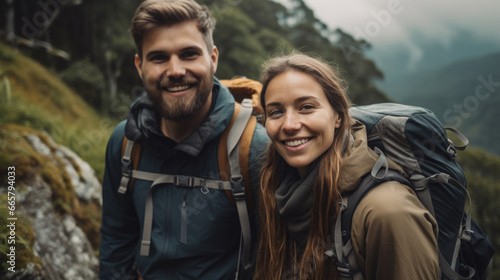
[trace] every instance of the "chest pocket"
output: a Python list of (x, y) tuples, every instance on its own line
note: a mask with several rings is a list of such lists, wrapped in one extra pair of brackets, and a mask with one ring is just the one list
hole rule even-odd
[(209, 251), (226, 251), (230, 248), (235, 248), (231, 245), (237, 244), (239, 238), (238, 229), (239, 231), (238, 216), (236, 209), (227, 198), (223, 192), (211, 189), (204, 189), (202, 188), (198, 190), (194, 189), (189, 189), (183, 190), (180, 206), (180, 224), (179, 241), (186, 246), (194, 248), (198, 250), (202, 249)]

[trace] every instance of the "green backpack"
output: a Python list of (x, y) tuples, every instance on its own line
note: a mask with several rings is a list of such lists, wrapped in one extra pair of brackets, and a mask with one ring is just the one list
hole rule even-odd
[[(469, 141), (455, 129), (445, 128), (431, 111), (423, 108), (391, 103), (351, 107), (350, 113), (353, 118), (362, 122), (366, 127), (369, 146), (381, 156), (370, 173), (363, 178), (357, 189), (343, 198), (341, 214), (332, 230), (332, 248), (325, 253), (329, 256), (333, 257), (343, 280), (348, 279), (361, 280), (363, 278), (355, 259), (350, 238), (352, 218), (357, 205), (370, 190), (385, 181), (396, 181), (409, 186), (413, 189), (422, 203), (436, 219), (439, 229), (438, 241), (440, 266), (443, 279), (463, 280), (470, 279), (484, 279), (487, 267), (491, 260), (495, 250), (487, 236), (479, 226), (471, 217), (471, 207), (465, 212), (466, 199), (470, 197), (466, 188), (467, 184), (465, 175), (455, 159), (458, 150), (464, 150)], [(388, 169), (386, 157), (394, 161), (404, 169), (406, 176)], [(446, 130), (454, 132), (463, 143), (463, 146), (456, 146), (448, 138)]]

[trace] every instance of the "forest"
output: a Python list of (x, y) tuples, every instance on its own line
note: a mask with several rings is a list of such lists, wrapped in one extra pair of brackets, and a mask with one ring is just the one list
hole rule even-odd
[[(127, 117), (129, 105), (141, 94), (142, 83), (132, 62), (136, 51), (129, 29), (130, 21), (141, 0), (38, 0), (8, 0), (0, 2), (0, 120), (3, 127), (0, 131), (0, 169), (5, 170), (15, 162), (28, 168), (35, 166), (22, 152), (13, 148), (16, 140), (7, 136), (24, 127), (49, 134), (57, 142), (70, 148), (91, 165), (100, 180), (104, 171), (104, 156), (107, 139), (116, 124)], [(338, 70), (348, 85), (348, 94), (354, 106), (392, 101), (375, 83), (384, 78), (384, 73), (365, 55), (371, 46), (370, 42), (358, 39), (340, 29), (332, 29), (317, 18), (303, 0), (293, 0), (289, 8), (270, 0), (197, 0), (201, 4), (207, 5), (217, 21), (214, 40), (220, 54), (218, 69), (216, 75), (219, 79), (229, 79), (238, 75), (258, 80), (262, 62), (273, 56), (295, 50), (323, 58)], [(472, 147), (459, 153), (458, 160), (466, 174), (472, 199), (473, 216), (488, 234), (496, 247), (500, 248), (500, 214), (496, 207), (500, 202), (500, 158), (477, 147)], [(494, 258), (490, 279), (500, 279), (500, 260)], [(68, 205), (62, 205), (60, 211), (70, 211)], [(96, 223), (100, 217), (88, 218)], [(1, 174), (2, 184), (6, 174)]]
[[(93, 0), (80, 1), (68, 0), (47, 0), (45, 1), (12, 1), (3, 2), (0, 7), (8, 20), (2, 28), (4, 32), (14, 37), (9, 41), (12, 48), (21, 50), (50, 68), (90, 104), (104, 114), (119, 117), (120, 111), (116, 109), (116, 100), (128, 99), (134, 92), (134, 88), (141, 84), (133, 64), (135, 49), (132, 39), (128, 30), (131, 18), (140, 1), (126, 0), (97, 1)], [(376, 101), (386, 100), (386, 96), (373, 85), (374, 80), (383, 78), (383, 74), (372, 61), (364, 57), (364, 51), (371, 47), (368, 42), (355, 40), (352, 36), (340, 30), (329, 30), (327, 26), (316, 18), (303, 1), (296, 1), (294, 8), (290, 10), (275, 2), (264, 0), (249, 1), (235, 0), (198, 1), (209, 6), (217, 22), (214, 40), (221, 54), (218, 70), (216, 74), (219, 78), (230, 78), (237, 75), (257, 79), (262, 61), (274, 54), (297, 49), (303, 52), (320, 56), (338, 66), (350, 85), (350, 96), (354, 104), (372, 103)]]

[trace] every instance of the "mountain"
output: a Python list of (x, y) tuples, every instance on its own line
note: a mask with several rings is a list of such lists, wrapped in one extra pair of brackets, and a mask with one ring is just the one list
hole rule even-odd
[(500, 52), (456, 62), (436, 70), (423, 71), (410, 76), (402, 77), (398, 84), (390, 88), (388, 93), (396, 102), (426, 107), (432, 110), (444, 125), (456, 127), (470, 139), (471, 145), (480, 147), (489, 152), (500, 155), (500, 148), (497, 144), (500, 140), (500, 130), (496, 129), (496, 122), (500, 117), (500, 112), (498, 108), (500, 104)]
[(378, 66), (384, 71), (384, 80), (377, 83), (382, 90), (386, 91), (391, 98), (393, 94), (397, 95), (398, 91), (393, 90), (393, 86), (401, 86), (401, 82), (405, 82), (408, 78), (420, 73), (424, 73), (430, 70), (440, 69), (456, 62), (480, 57), (498, 52), (500, 47), (500, 44), (491, 36), (487, 38), (483, 35), (464, 30), (457, 27), (450, 27), (450, 31), (456, 35), (452, 38), (449, 38), (450, 41), (446, 43), (440, 40), (433, 40), (429, 39), (428, 34), (422, 33), (415, 30), (409, 30), (408, 36), (412, 41), (406, 45), (400, 41), (390, 44), (386, 42), (381, 45), (376, 42), (373, 43), (373, 47), (366, 55), (376, 61)]

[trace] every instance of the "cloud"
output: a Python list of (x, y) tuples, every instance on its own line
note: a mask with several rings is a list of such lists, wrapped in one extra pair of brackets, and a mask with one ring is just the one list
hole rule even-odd
[[(339, 27), (350, 33), (354, 34), (357, 29), (365, 30), (376, 23), (380, 24), (381, 29), (375, 37), (365, 32), (366, 38), (373, 42), (384, 44), (401, 39), (401, 35), (409, 32), (416, 31), (427, 34), (430, 39), (441, 40), (445, 44), (457, 34), (453, 29), (458, 28), (471, 31), (496, 41), (500, 44), (500, 36), (493, 36), (493, 34), (500, 35), (496, 30), (500, 23), (498, 12), (500, 8), (500, 2), (489, 0), (478, 0), (473, 2), (468, 0), (444, 0), (440, 1), (418, 0), (359, 0), (355, 1), (341, 0), (305, 0), (306, 4), (315, 12), (316, 16), (326, 23), (333, 29)], [(389, 23), (385, 25), (384, 19), (376, 16), (388, 13), (390, 16)]]
[[(389, 57), (392, 50), (404, 50), (408, 59), (405, 63), (408, 69), (412, 69), (419, 61), (425, 57), (425, 48), (431, 45), (447, 50), (456, 47), (454, 43), (463, 39), (464, 34), (471, 34), (475, 37), (470, 40), (477, 40), (479, 45), (485, 42), (500, 49), (500, 32), (498, 28), (500, 21), (498, 14), (500, 10), (500, 2), (492, 0), (444, 0), (438, 1), (426, 0), (304, 0), (309, 7), (314, 11), (316, 16), (332, 29), (340, 28), (358, 38), (362, 38), (372, 43), (374, 51)], [(281, 3), (288, 0), (280, 0)]]

